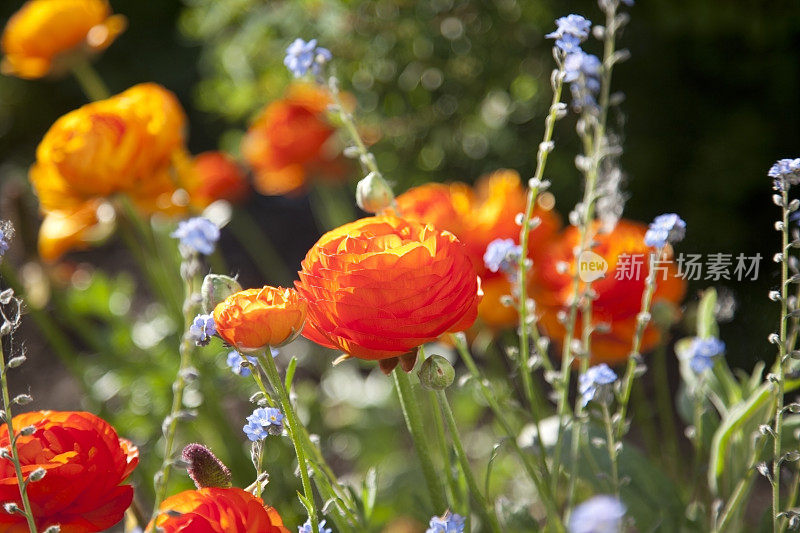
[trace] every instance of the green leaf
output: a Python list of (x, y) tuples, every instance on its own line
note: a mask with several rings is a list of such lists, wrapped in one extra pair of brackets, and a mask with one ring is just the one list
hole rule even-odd
[(372, 513), (376, 499), (377, 489), (377, 470), (372, 466), (367, 472), (364, 479), (362, 489), (362, 497), (365, 517), (368, 521), (372, 514)]
[(286, 370), (285, 381), (285, 387), (287, 391), (291, 390), (293, 380), (297, 365), (297, 361), (296, 357), (292, 357), (288, 365)]

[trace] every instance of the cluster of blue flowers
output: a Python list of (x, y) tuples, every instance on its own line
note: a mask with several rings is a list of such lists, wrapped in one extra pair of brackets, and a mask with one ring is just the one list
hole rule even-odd
[(496, 272), (501, 271), (510, 275), (516, 270), (522, 251), (521, 246), (516, 244), (513, 239), (495, 239), (488, 245), (483, 258), (486, 267), (492, 272)]
[(576, 507), (570, 516), (568, 527), (569, 533), (620, 533), (622, 526), (622, 521), (626, 512), (625, 506), (615, 497), (608, 495), (600, 495), (589, 499)]
[[(304, 524), (298, 527), (298, 533), (313, 533), (312, 526), (309, 518)], [(319, 526), (318, 533), (332, 533), (332, 529), (325, 527), (326, 523), (326, 519), (319, 522)]]
[(689, 360), (689, 365), (694, 372), (699, 374), (713, 367), (716, 358), (725, 351), (725, 343), (716, 337), (703, 338), (695, 337), (681, 356)]
[(292, 73), (297, 78), (305, 76), (310, 70), (314, 76), (319, 76), (324, 65), (332, 59), (332, 54), (328, 49), (317, 46), (317, 40), (313, 39), (307, 42), (302, 39), (298, 38), (287, 48), (284, 64)]
[(201, 217), (194, 217), (179, 223), (178, 228), (170, 235), (180, 240), (180, 245), (188, 249), (204, 255), (209, 255), (214, 252), (215, 246), (220, 237), (220, 231), (216, 224), (205, 218)]
[(772, 166), (768, 172), (769, 177), (773, 178), (773, 188), (781, 192), (787, 185), (797, 185), (800, 181), (800, 158), (794, 159), (783, 159), (779, 160)]
[(556, 31), (546, 34), (547, 38), (555, 39), (555, 45), (564, 55), (564, 81), (570, 83), (570, 87), (573, 97), (573, 105), (580, 110), (590, 110), (597, 107), (596, 97), (600, 90), (601, 62), (598, 57), (584, 52), (580, 45), (587, 39), (591, 29), (591, 22), (580, 15), (571, 14), (556, 20), (557, 27)]
[(685, 237), (686, 227), (686, 223), (676, 213), (658, 215), (650, 225), (645, 235), (644, 240), (647, 246), (658, 248), (663, 248), (667, 244), (681, 241)]
[(197, 314), (189, 328), (188, 335), (198, 346), (204, 346), (208, 345), (211, 339), (216, 333), (216, 329), (213, 315), (209, 314)]
[(464, 533), (465, 523), (464, 517), (458, 514), (452, 514), (448, 511), (442, 516), (435, 516), (430, 519), (429, 526), (425, 533)]
[(278, 408), (256, 408), (251, 415), (246, 418), (248, 424), (242, 428), (249, 440), (254, 442), (265, 439), (270, 435), (280, 435), (283, 431), (283, 422), (284, 416)]
[(609, 403), (613, 396), (612, 384), (618, 380), (617, 375), (607, 364), (603, 363), (587, 369), (586, 373), (582, 374), (579, 378), (578, 390), (582, 398), (582, 404), (584, 407), (591, 401), (596, 401), (602, 403)]

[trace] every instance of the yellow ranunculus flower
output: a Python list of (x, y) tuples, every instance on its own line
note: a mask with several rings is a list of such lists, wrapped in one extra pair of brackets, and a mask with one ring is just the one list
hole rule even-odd
[(30, 79), (43, 77), (58, 69), (58, 59), (73, 53), (96, 53), (108, 47), (125, 28), (127, 23), (124, 15), (111, 15), (111, 8), (106, 0), (30, 0), (10, 18), (2, 35), (2, 49), (5, 55), (0, 67), (3, 73)]
[(111, 98), (88, 104), (61, 117), (49, 129), (37, 149), (37, 160), (30, 170), (29, 176), (46, 217), (40, 232), (40, 253), (44, 259), (55, 259), (68, 249), (88, 243), (98, 233), (88, 230), (97, 222), (92, 205), (96, 206), (98, 200), (119, 193), (127, 194), (138, 208), (145, 213), (162, 212), (173, 213), (183, 210), (189, 202), (186, 195), (177, 194), (191, 165), (185, 146), (185, 115), (176, 97), (158, 84), (147, 83), (135, 86)]

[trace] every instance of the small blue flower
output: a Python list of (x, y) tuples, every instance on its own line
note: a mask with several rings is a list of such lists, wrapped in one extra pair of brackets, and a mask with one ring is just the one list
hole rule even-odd
[(602, 64), (598, 57), (579, 50), (567, 55), (564, 62), (564, 68), (565, 72), (564, 81), (570, 83), (570, 87), (573, 97), (573, 105), (579, 109), (590, 109), (597, 106), (596, 97), (601, 88), (600, 75)]
[(170, 235), (174, 238), (180, 239), (180, 244), (185, 247), (205, 255), (209, 255), (213, 253), (216, 243), (219, 239), (220, 235), (220, 230), (214, 223), (207, 219), (202, 217), (195, 217), (179, 223), (178, 228)]
[(0, 258), (7, 252), (9, 248), (9, 244), (7, 238), (6, 232), (0, 227)]
[(612, 384), (617, 381), (618, 376), (607, 364), (603, 363), (598, 365), (588, 368), (586, 372), (579, 377), (579, 392), (582, 397), (582, 404), (584, 407), (591, 401), (597, 401), (601, 403), (609, 403), (612, 396)]
[(690, 343), (688, 348), (682, 355), (683, 358), (689, 359), (689, 363), (691, 368), (694, 372), (699, 374), (713, 367), (716, 358), (725, 351), (725, 343), (716, 337), (703, 338), (695, 337)]
[(568, 525), (568, 533), (619, 533), (626, 510), (625, 506), (615, 497), (607, 495), (600, 495), (587, 500), (576, 507), (571, 514)]
[(567, 34), (562, 37), (555, 42), (555, 45), (560, 49), (567, 55), (574, 53), (581, 52), (582, 50), (580, 46), (582, 41), (582, 40), (577, 37), (573, 35)]
[(800, 158), (794, 159), (782, 159), (777, 161), (768, 171), (768, 176), (773, 178), (773, 186), (775, 190), (784, 190), (786, 182), (790, 185), (797, 185), (800, 181)]
[(492, 272), (502, 271), (506, 273), (512, 273), (518, 264), (521, 252), (521, 246), (515, 244), (514, 240), (510, 239), (496, 239), (488, 245), (483, 258), (486, 267)]
[(662, 248), (668, 243), (673, 243), (681, 241), (685, 237), (686, 227), (686, 223), (676, 213), (658, 215), (650, 225), (644, 237), (644, 241), (647, 246), (658, 248)]
[(554, 32), (547, 34), (545, 38), (557, 39), (561, 39), (567, 36), (571, 36), (583, 41), (588, 37), (591, 26), (591, 21), (579, 15), (571, 14), (565, 17), (561, 17), (556, 20), (557, 28)]
[(256, 441), (264, 439), (269, 435), (280, 435), (283, 431), (283, 422), (284, 416), (278, 408), (256, 408), (251, 415), (246, 418), (248, 424), (243, 427), (243, 431), (251, 441)]
[(191, 339), (195, 341), (196, 345), (201, 346), (205, 346), (209, 344), (212, 337), (216, 334), (216, 330), (213, 315), (209, 314), (198, 314), (190, 325), (188, 334)]
[[(228, 353), (227, 360), (227, 364), (233, 373), (243, 377), (247, 377), (251, 375), (251, 371), (249, 367), (243, 365), (245, 359), (237, 350), (233, 350)], [(246, 356), (247, 361), (253, 365), (257, 364), (256, 357)]]
[(304, 76), (310, 71), (316, 76), (321, 73), (321, 67), (332, 59), (332, 54), (328, 49), (317, 46), (317, 40), (313, 39), (307, 42), (302, 39), (298, 38), (287, 48), (284, 64), (292, 73), (297, 78)]
[[(312, 533), (312, 524), (309, 518), (304, 524), (298, 527), (298, 533)], [(332, 533), (332, 529), (325, 527), (326, 523), (326, 519), (319, 522), (319, 526), (318, 533)]]
[(430, 519), (429, 526), (425, 533), (464, 533), (465, 522), (463, 517), (458, 514), (451, 514), (448, 510), (442, 517), (435, 516)]

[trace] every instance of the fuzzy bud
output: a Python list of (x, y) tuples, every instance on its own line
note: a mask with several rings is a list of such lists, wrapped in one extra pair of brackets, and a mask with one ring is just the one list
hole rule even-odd
[(390, 187), (382, 177), (374, 172), (370, 172), (368, 175), (358, 182), (356, 190), (356, 200), (359, 207), (363, 210), (369, 213), (377, 213), (391, 205), (394, 199), (394, 195)]
[(46, 470), (45, 469), (40, 467), (32, 471), (28, 479), (31, 482), (35, 482), (39, 481), (44, 478), (46, 474)]
[(430, 355), (422, 364), (418, 373), (418, 377), (422, 386), (429, 390), (443, 390), (450, 386), (454, 381), (455, 373), (454, 369), (448, 360), (441, 356), (437, 355)]
[(209, 487), (214, 487), (227, 488), (232, 486), (231, 479), (231, 472), (208, 448), (200, 444), (195, 443), (187, 445), (183, 450), (182, 458), (188, 465), (187, 469), (190, 476), (198, 489)]
[(213, 274), (208, 274), (204, 279), (201, 290), (202, 300), (202, 305), (205, 313), (212, 313), (217, 304), (223, 301), (229, 296), (243, 289), (236, 279), (229, 276)]

